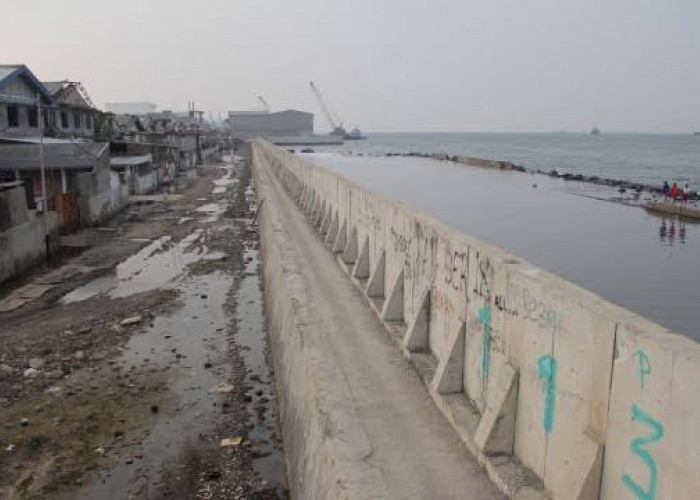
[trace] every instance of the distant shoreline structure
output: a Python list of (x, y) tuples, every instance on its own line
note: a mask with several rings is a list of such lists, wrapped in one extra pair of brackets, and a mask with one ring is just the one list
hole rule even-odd
[[(421, 153), (417, 152), (401, 153), (390, 153), (379, 154), (373, 156), (400, 157), (412, 157), (427, 158), (459, 164), (472, 167), (483, 168), (505, 171), (510, 171), (542, 175), (567, 181), (576, 182), (581, 182), (617, 188), (620, 193), (628, 191), (639, 193), (643, 191), (658, 195), (663, 195), (662, 187), (658, 185), (601, 177), (595, 175), (589, 176), (570, 173), (561, 173), (554, 169), (549, 171), (533, 168), (527, 168), (509, 161), (495, 160), (437, 153)], [(689, 199), (693, 201), (700, 200), (700, 191), (691, 191)]]

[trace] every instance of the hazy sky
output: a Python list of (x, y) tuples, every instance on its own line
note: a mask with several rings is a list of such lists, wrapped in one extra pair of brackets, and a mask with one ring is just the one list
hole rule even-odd
[(700, 130), (700, 0), (109, 0), (1, 0), (0, 60), (7, 63), (24, 62), (42, 79), (80, 79), (98, 104), (117, 101), (152, 101), (162, 109), (184, 109), (190, 99), (207, 112), (258, 108), (256, 94), (263, 94), (273, 109), (296, 108), (315, 112), (317, 131), (328, 127), (307, 85), (312, 78), (348, 128), (357, 125), (369, 131), (536, 131), (587, 130), (598, 124), (604, 131), (681, 132)]

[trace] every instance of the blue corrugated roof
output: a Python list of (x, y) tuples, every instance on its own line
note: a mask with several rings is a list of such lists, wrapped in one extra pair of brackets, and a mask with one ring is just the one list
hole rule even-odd
[[(35, 76), (26, 65), (0, 65), (0, 100), (7, 101), (20, 102), (28, 99), (17, 96), (2, 95), (2, 88), (17, 78), (22, 77), (43, 96), (48, 105), (53, 106), (55, 102), (51, 93)], [(26, 103), (31, 105), (31, 102)]]

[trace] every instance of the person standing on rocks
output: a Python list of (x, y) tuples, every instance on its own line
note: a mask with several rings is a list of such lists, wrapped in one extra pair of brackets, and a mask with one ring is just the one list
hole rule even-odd
[(671, 187), (670, 194), (671, 200), (674, 201), (678, 198), (679, 194), (679, 189), (676, 182), (674, 182)]

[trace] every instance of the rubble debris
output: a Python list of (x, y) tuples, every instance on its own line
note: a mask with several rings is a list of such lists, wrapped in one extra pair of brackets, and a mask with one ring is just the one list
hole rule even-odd
[(232, 392), (236, 389), (233, 385), (226, 383), (222, 383), (212, 388), (207, 391), (211, 394), (227, 394)]
[(220, 445), (220, 447), (225, 447), (238, 446), (240, 445), (242, 441), (242, 437), (240, 436), (234, 436), (234, 437), (222, 439)]
[(36, 358), (30, 358), (28, 363), (30, 368), (32, 368), (38, 370), (43, 367), (45, 363), (44, 359), (34, 357)]
[(143, 318), (139, 315), (135, 316), (129, 317), (122, 320), (119, 324), (121, 326), (129, 326), (137, 324), (141, 322)]

